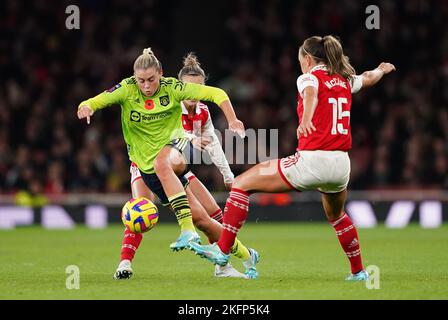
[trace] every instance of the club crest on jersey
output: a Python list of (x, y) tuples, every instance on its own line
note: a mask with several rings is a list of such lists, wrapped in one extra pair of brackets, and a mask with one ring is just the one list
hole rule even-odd
[(106, 91), (106, 92), (111, 93), (115, 91), (117, 89), (121, 87), (121, 84), (119, 83), (107, 90)]
[(153, 100), (146, 100), (145, 103), (145, 108), (146, 110), (150, 110), (154, 109), (154, 104)]
[(159, 98), (160, 103), (162, 106), (166, 106), (170, 103), (169, 96), (167, 95), (165, 96), (163, 96)]

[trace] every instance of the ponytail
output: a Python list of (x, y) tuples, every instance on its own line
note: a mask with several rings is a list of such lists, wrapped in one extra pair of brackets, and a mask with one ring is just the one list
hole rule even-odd
[(356, 72), (349, 62), (349, 58), (343, 54), (343, 49), (340, 41), (333, 36), (329, 35), (322, 38), (325, 53), (327, 62), (327, 67), (329, 74), (338, 74), (347, 79), (351, 79)]
[(161, 71), (162, 67), (162, 66), (160, 62), (154, 54), (151, 48), (145, 48), (140, 56), (135, 60), (134, 65), (134, 71), (138, 69), (147, 69), (152, 67), (156, 69), (157, 71)]
[(180, 70), (178, 74), (178, 78), (181, 79), (185, 76), (187, 75), (194, 76), (203, 76), (205, 82), (206, 78), (207, 78), (204, 71), (201, 67), (197, 57), (193, 52), (190, 52), (184, 57), (182, 70)]
[(306, 39), (300, 48), (299, 53), (303, 55), (308, 54), (312, 56), (317, 63), (324, 62), (327, 66), (328, 74), (338, 74), (348, 80), (349, 80), (356, 74), (355, 70), (351, 65), (348, 57), (343, 54), (343, 49), (341, 43), (336, 37), (329, 35), (323, 37), (315, 36)]

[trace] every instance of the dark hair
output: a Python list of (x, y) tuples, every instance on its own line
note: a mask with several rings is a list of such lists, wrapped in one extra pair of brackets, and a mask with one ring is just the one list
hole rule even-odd
[(193, 52), (190, 52), (184, 57), (182, 69), (179, 71), (178, 76), (179, 79), (187, 75), (194, 76), (201, 76), (206, 80), (207, 76), (206, 76), (204, 71), (201, 67), (197, 57)]
[(341, 43), (336, 37), (329, 35), (323, 37), (315, 36), (309, 38), (305, 40), (299, 50), (299, 54), (303, 55), (307, 54), (313, 57), (317, 63), (324, 62), (327, 66), (328, 74), (338, 74), (347, 79), (351, 79), (356, 74), (355, 70), (351, 65), (348, 57), (343, 54), (343, 49)]

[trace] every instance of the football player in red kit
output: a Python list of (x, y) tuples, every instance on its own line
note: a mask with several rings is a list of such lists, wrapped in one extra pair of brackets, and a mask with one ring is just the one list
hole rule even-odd
[(350, 113), (353, 93), (376, 84), (382, 77), (396, 69), (391, 63), (382, 63), (375, 69), (356, 76), (355, 71), (344, 54), (339, 40), (332, 36), (314, 36), (305, 40), (299, 49), (299, 61), (303, 74), (297, 79), (298, 98), (297, 112), (300, 121), (297, 129), (298, 147), (294, 155), (281, 159), (266, 161), (253, 167), (236, 178), (227, 201), (221, 236), (217, 243), (203, 246), (191, 243), (191, 249), (201, 256), (216, 264), (225, 264), (229, 257), (230, 248), (235, 238), (245, 221), (248, 214), (250, 194), (258, 192), (278, 192), (316, 190), (321, 191), (323, 207), (329, 223), (333, 226), (340, 243), (349, 260), (351, 267), (351, 273), (345, 280), (355, 281), (368, 280), (368, 274), (363, 267), (359, 242), (356, 228), (344, 210), (350, 173), (350, 160), (348, 154), (352, 144), (350, 125)]
[[(199, 101), (195, 100), (186, 100), (181, 102), (182, 112), (182, 124), (187, 136), (190, 140), (195, 148), (205, 150), (214, 164), (223, 176), (223, 181), (226, 187), (230, 190), (234, 179), (234, 175), (230, 167), (216, 133), (208, 107)], [(195, 176), (190, 170), (185, 176), (189, 179), (191, 188), (195, 196), (199, 201), (203, 205), (210, 217), (222, 223), (222, 212), (211, 194)], [(189, 53), (184, 59), (184, 67), (179, 71), (178, 78), (183, 81), (189, 83), (205, 84), (206, 76), (197, 58), (193, 53)]]

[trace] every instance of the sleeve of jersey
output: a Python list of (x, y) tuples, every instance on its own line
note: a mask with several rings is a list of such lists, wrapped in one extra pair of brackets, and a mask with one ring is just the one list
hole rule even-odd
[(219, 88), (203, 85), (191, 83), (185, 83), (181, 81), (177, 80), (172, 84), (172, 91), (179, 101), (186, 100), (196, 100), (209, 101), (214, 103), (219, 106), (223, 102), (230, 99), (229, 98), (225, 91)]
[(111, 88), (101, 93), (94, 97), (84, 101), (79, 104), (78, 109), (84, 105), (88, 105), (95, 111), (106, 107), (115, 104), (122, 104), (123, 101), (125, 101), (127, 94), (127, 85), (124, 79), (123, 81), (117, 84)]
[(319, 83), (317, 77), (314, 75), (309, 73), (305, 73), (298, 77), (297, 82), (297, 86), (298, 92), (302, 95), (304, 89), (307, 87), (311, 86), (316, 88), (317, 90), (319, 87)]
[(356, 93), (361, 90), (362, 86), (363, 76), (361, 75), (356, 75), (352, 77), (350, 81), (351, 91), (352, 93)]
[(207, 145), (205, 149), (209, 155), (212, 161), (218, 169), (223, 176), (224, 180), (224, 183), (232, 183), (234, 179), (234, 175), (230, 168), (229, 164), (226, 158), (221, 145), (217, 136), (214, 130), (214, 127), (210, 117), (209, 116), (206, 123), (203, 128), (204, 130), (203, 135), (212, 138), (211, 144)]

